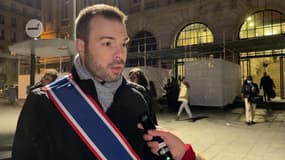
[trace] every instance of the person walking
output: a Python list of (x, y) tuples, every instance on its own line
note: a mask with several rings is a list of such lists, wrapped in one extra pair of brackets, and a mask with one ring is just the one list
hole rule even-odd
[(255, 124), (254, 118), (255, 114), (256, 104), (257, 103), (254, 98), (258, 96), (259, 92), (258, 86), (257, 84), (253, 82), (252, 76), (248, 76), (246, 80), (244, 82), (242, 88), (242, 92), (244, 97), (245, 109), (245, 115), (246, 123), (247, 125), (251, 125)]
[(185, 80), (185, 77), (183, 77), (181, 78), (180, 89), (178, 98), (178, 101), (182, 102), (181, 103), (181, 104), (178, 111), (177, 115), (176, 120), (179, 120), (181, 114), (184, 109), (186, 110), (189, 120), (190, 118), (193, 122), (192, 117), (192, 113), (189, 106), (189, 93), (188, 95), (190, 87), (189, 83)]
[(276, 95), (274, 90), (275, 86), (274, 82), (269, 75), (265, 72), (264, 73), (264, 74), (260, 81), (260, 89), (263, 89), (263, 94), (264, 92), (263, 98), (264, 96), (264, 101), (267, 102), (271, 100), (272, 97), (273, 99)]

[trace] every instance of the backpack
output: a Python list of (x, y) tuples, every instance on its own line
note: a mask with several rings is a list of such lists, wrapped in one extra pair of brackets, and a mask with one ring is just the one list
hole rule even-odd
[(257, 85), (258, 84), (256, 84), (252, 82), (253, 83), (246, 83), (245, 87), (246, 93), (247, 91), (246, 97), (248, 97), (248, 98), (251, 103), (255, 103), (258, 104), (262, 103), (263, 97), (261, 96), (259, 96), (259, 89)]
[(251, 96), (255, 96), (259, 94), (259, 91), (257, 85), (253, 83), (249, 83), (250, 90), (250, 94)]
[(242, 93), (247, 97), (255, 96), (259, 94), (259, 90), (257, 84), (253, 83), (254, 82), (248, 83), (250, 82), (245, 82), (242, 89)]

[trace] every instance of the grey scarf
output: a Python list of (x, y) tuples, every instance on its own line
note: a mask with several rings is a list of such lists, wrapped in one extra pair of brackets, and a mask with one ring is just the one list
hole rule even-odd
[(81, 80), (91, 79), (93, 82), (96, 88), (98, 99), (104, 110), (106, 112), (111, 105), (113, 101), (115, 93), (121, 84), (122, 82), (122, 76), (118, 81), (114, 82), (106, 82), (103, 84), (102, 84), (92, 76), (84, 66), (83, 67), (80, 61), (79, 56), (80, 55), (76, 55), (73, 63), (77, 72), (78, 75)]

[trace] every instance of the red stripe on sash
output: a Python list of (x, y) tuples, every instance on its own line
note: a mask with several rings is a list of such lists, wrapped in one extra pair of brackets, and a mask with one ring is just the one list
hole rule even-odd
[[(81, 128), (76, 125), (78, 123), (73, 122), (74, 120), (72, 116), (66, 111), (63, 108), (65, 108), (62, 104), (57, 98), (51, 90), (48, 85), (43, 88), (46, 90), (49, 97), (53, 103), (59, 111), (67, 121), (68, 123), (73, 129), (94, 155), (99, 159), (106, 159), (106, 158), (96, 146), (89, 142), (91, 141), (81, 129)], [(117, 134), (120, 138), (122, 141), (118, 139), (121, 143), (123, 141), (122, 145), (126, 146), (126, 147), (128, 151), (135, 159), (140, 160), (139, 156), (137, 154), (133, 149), (124, 136), (116, 126), (110, 119), (95, 100), (89, 95), (85, 94), (82, 90), (76, 83), (73, 79), (71, 75), (65, 77), (74, 85), (76, 90), (84, 97), (88, 99), (92, 104), (90, 105), (93, 109), (95, 107), (96, 109), (103, 118), (104, 116), (104, 121), (108, 123)]]

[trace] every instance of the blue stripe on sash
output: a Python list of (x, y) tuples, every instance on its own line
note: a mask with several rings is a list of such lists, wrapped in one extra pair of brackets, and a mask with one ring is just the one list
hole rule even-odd
[(47, 91), (52, 98), (56, 101), (58, 107), (60, 107), (64, 112), (65, 116), (64, 116), (67, 120), (73, 127), (77, 133), (81, 134), (81, 139), (83, 135), (84, 141), (89, 148), (91, 146), (95, 153), (96, 158), (112, 160), (118, 159), (127, 160), (139, 159), (138, 157), (130, 147), (130, 145), (119, 135), (123, 136), (118, 129), (112, 123), (105, 114), (102, 109), (97, 106), (90, 101), (84, 94), (74, 81), (70, 78), (66, 76), (62, 79), (46, 87)]

